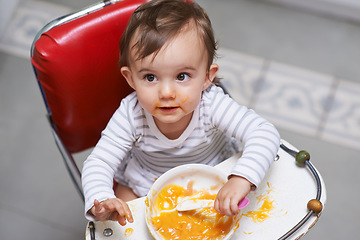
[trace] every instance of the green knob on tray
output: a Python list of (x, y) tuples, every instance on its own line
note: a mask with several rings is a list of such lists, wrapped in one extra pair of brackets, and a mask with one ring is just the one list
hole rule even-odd
[(296, 162), (299, 164), (305, 164), (306, 161), (310, 160), (310, 155), (307, 151), (303, 150), (299, 151), (296, 155)]

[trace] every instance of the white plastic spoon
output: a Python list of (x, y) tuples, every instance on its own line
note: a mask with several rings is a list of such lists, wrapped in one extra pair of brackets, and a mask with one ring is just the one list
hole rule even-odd
[[(176, 210), (180, 212), (183, 211), (188, 211), (203, 208), (214, 207), (214, 200), (195, 199), (188, 199), (181, 202), (176, 206)], [(245, 197), (239, 204), (238, 207), (240, 209), (245, 208), (249, 203), (249, 199)]]

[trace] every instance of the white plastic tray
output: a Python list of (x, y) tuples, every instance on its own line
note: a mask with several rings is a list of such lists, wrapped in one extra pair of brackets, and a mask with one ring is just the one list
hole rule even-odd
[[(280, 149), (278, 153), (279, 159), (273, 163), (264, 180), (257, 190), (249, 194), (250, 204), (241, 212), (245, 214), (249, 211), (260, 209), (262, 202), (257, 201), (256, 197), (264, 194), (273, 200), (273, 205), (276, 208), (270, 212), (270, 216), (262, 222), (254, 222), (252, 218), (243, 216), (240, 221), (240, 226), (231, 239), (251, 240), (266, 239), (279, 239), (305, 217), (308, 212), (307, 205), (308, 201), (316, 198), (317, 192), (317, 185), (313, 176), (308, 168), (298, 166), (292, 156)], [(151, 235), (147, 227), (145, 220), (145, 197), (128, 202), (134, 216), (134, 223), (129, 223), (123, 227), (116, 222), (109, 221), (101, 222), (95, 222), (95, 239), (100, 240), (149, 240), (154, 239)], [(307, 220), (301, 228), (286, 239), (298, 239), (305, 235), (309, 230), (317, 221), (320, 216), (314, 214)], [(225, 173), (228, 174), (236, 161), (236, 156), (234, 156), (214, 167)], [(326, 190), (325, 185), (319, 173), (321, 183), (321, 196), (320, 200), (324, 208), (326, 201)], [(107, 238), (103, 233), (106, 228), (110, 228), (113, 234)], [(86, 229), (85, 240), (91, 240), (90, 230), (87, 225)], [(282, 142), (289, 148), (298, 151), (295, 147), (283, 140)]]

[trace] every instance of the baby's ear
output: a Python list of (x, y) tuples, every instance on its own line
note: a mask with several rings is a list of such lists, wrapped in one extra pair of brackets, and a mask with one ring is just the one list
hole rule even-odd
[(211, 64), (209, 69), (207, 73), (207, 77), (204, 84), (203, 90), (204, 90), (211, 85), (211, 84), (214, 80), (216, 76), (219, 69), (219, 66), (216, 64)]
[(131, 69), (129, 67), (125, 66), (124, 66), (122, 67), (121, 67), (120, 71), (123, 76), (126, 80), (127, 82), (130, 86), (132, 88), (136, 91), (134, 82), (132, 78)]

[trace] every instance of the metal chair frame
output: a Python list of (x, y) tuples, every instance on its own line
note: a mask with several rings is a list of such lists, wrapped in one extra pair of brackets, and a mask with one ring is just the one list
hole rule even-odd
[[(57, 146), (61, 154), (65, 164), (67, 170), (75, 186), (77, 191), (81, 197), (84, 202), (84, 195), (82, 190), (81, 179), (81, 173), (77, 164), (71, 153), (70, 154), (67, 150), (63, 142), (54, 129), (54, 123), (51, 116), (51, 111), (47, 105), (45, 97), (40, 84), (39, 85), (46, 106), (47, 112), (47, 118), (51, 127), (51, 131)], [(77, 19), (115, 3), (122, 0), (105, 0), (100, 2), (96, 3), (76, 12), (60, 17), (50, 22), (41, 29), (36, 35), (31, 46), (30, 55), (32, 57), (34, 52), (35, 44), (42, 34), (46, 32), (55, 27), (70, 21)]]

